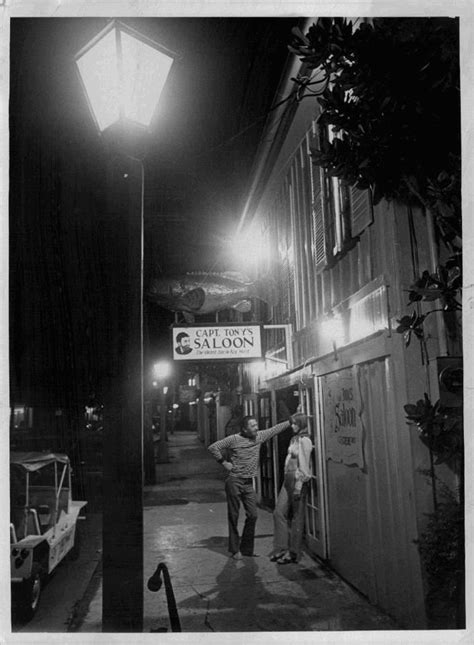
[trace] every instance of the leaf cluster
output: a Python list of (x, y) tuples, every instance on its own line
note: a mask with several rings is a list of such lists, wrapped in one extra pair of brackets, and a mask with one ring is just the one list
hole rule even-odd
[(439, 265), (435, 273), (425, 270), (422, 274), (409, 288), (409, 305), (422, 301), (427, 302), (440, 301), (442, 308), (429, 311), (424, 315), (414, 312), (410, 315), (406, 315), (397, 320), (396, 332), (404, 335), (405, 347), (409, 346), (413, 334), (421, 341), (425, 340), (423, 325), (426, 318), (436, 311), (448, 312), (461, 310), (462, 306), (458, 299), (462, 285), (462, 279), (461, 254), (457, 253), (449, 258), (444, 265)]
[(457, 301), (457, 296), (461, 286), (461, 269), (457, 257), (453, 257), (448, 260), (445, 265), (439, 265), (435, 273), (431, 273), (425, 270), (417, 281), (410, 286), (409, 297), (409, 304), (420, 301), (433, 302), (431, 301), (440, 300), (443, 306), (443, 310), (450, 311), (461, 309), (461, 304)]
[(424, 398), (419, 400), (414, 404), (405, 404), (404, 409), (407, 416), (408, 423), (416, 425), (419, 431), (421, 440), (427, 445), (436, 457), (436, 464), (446, 463), (461, 457), (463, 453), (463, 434), (462, 409), (441, 407), (439, 400), (433, 405), (425, 392)]
[(395, 331), (404, 335), (405, 346), (408, 347), (410, 344), (413, 333), (420, 341), (424, 339), (424, 332), (423, 325), (426, 315), (421, 315), (414, 311), (411, 316), (406, 315), (396, 321), (399, 323)]

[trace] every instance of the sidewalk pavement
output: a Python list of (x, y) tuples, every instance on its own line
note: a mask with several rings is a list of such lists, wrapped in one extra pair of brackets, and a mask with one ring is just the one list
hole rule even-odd
[[(256, 558), (245, 557), (237, 561), (229, 557), (227, 550), (227, 517), (222, 468), (212, 458), (194, 433), (179, 432), (169, 437), (170, 463), (157, 465), (157, 483), (144, 489), (144, 632), (171, 630), (164, 586), (156, 593), (150, 592), (145, 585), (159, 562), (165, 562), (169, 571), (183, 632), (214, 632), (396, 630), (399, 626), (329, 570), (305, 552), (299, 564), (277, 565), (267, 558), (272, 550), (273, 525), (271, 512), (260, 509), (256, 532)], [(101, 587), (99, 585), (78, 632), (101, 632)]]

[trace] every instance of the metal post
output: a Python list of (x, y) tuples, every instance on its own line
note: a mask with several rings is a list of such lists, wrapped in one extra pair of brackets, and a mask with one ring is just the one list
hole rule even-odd
[(167, 409), (166, 402), (166, 398), (163, 387), (160, 385), (160, 440), (158, 445), (157, 456), (157, 463), (169, 463), (169, 456), (167, 432), (166, 421)]
[(143, 632), (143, 383), (142, 356), (143, 346), (142, 327), (143, 319), (142, 282), (143, 260), (143, 198), (143, 173), (141, 177), (141, 189), (130, 161), (122, 157), (109, 160), (107, 193), (109, 202), (107, 211), (106, 234), (106, 286), (103, 305), (107, 310), (107, 322), (109, 326), (104, 336), (108, 341), (104, 350), (108, 355), (109, 378), (104, 411), (103, 474), (103, 585), (102, 632)]
[(145, 400), (144, 407), (144, 439), (143, 443), (144, 449), (144, 471), (145, 485), (152, 485), (156, 483), (154, 444), (152, 426), (152, 401), (150, 397)]

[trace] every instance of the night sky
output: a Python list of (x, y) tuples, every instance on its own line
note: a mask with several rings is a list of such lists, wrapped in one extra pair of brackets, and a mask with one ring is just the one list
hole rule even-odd
[[(96, 393), (121, 347), (122, 323), (127, 317), (127, 270), (137, 260), (128, 242), (123, 211), (134, 212), (136, 170), (117, 163), (110, 180), (109, 150), (95, 130), (74, 65), (74, 54), (105, 26), (108, 20), (97, 18), (19, 18), (11, 20), (10, 93), (10, 348), (11, 404), (58, 406), (84, 402), (92, 391)], [(241, 213), (258, 139), (285, 63), (292, 27), (300, 23), (298, 19), (142, 18), (125, 20), (129, 25), (180, 55), (173, 67), (148, 138), (145, 165), (145, 281), (157, 275), (194, 270), (227, 269), (219, 241), (233, 230)], [(159, 350), (167, 340), (166, 330), (174, 318), (167, 311), (148, 305), (150, 351)]]

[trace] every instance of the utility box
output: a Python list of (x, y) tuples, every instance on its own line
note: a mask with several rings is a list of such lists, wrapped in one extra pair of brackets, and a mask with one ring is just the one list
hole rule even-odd
[(444, 407), (462, 407), (463, 403), (463, 361), (462, 357), (437, 357), (439, 393), (440, 405)]

